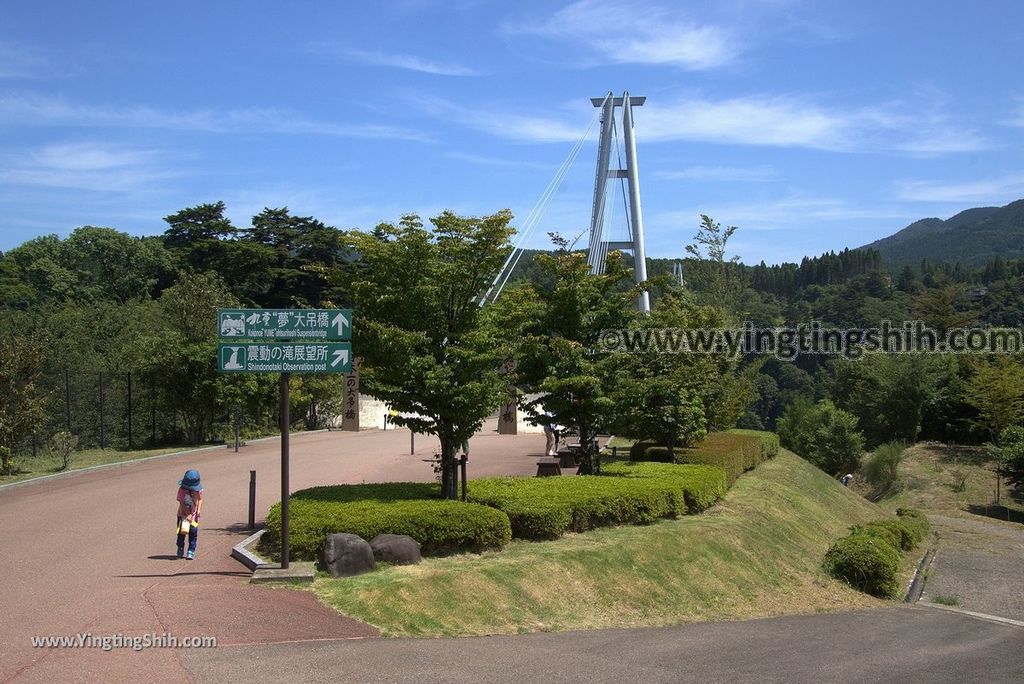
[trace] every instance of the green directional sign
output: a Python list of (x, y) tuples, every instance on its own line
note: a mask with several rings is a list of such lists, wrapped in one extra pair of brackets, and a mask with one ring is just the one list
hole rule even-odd
[(352, 310), (334, 309), (218, 309), (218, 337), (223, 341), (236, 340), (351, 340)]
[(350, 373), (352, 364), (352, 350), (350, 342), (249, 342), (223, 343), (218, 344), (218, 370), (222, 372), (293, 373)]

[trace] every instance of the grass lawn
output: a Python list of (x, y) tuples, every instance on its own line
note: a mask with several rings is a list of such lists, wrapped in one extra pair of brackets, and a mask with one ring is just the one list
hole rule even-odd
[(791, 613), (808, 613), (874, 606), (880, 602), (824, 575), (820, 560), (831, 543), (848, 532), (849, 526), (881, 518), (884, 512), (789, 452), (782, 453), (739, 479), (721, 503), (704, 514), (637, 527), (606, 528), (547, 542), (513, 541), (501, 552), (428, 559), (415, 566), (389, 567), (354, 578), (318, 577), (312, 588), (324, 602), (346, 614), (379, 627), (385, 635), (471, 635), (674, 624), (702, 620), (740, 619)]
[[(910, 447), (899, 467), (900, 491), (877, 502), (885, 509), (892, 511), (899, 507), (912, 507), (931, 512), (957, 516), (967, 512), (1024, 523), (1024, 500), (1007, 488), (1005, 480), (1001, 484), (1001, 506), (995, 504), (996, 477), (993, 464), (983, 447), (946, 446), (938, 443), (922, 443)], [(873, 493), (869, 484), (855, 481), (855, 490), (871, 498)]]
[[(154, 449), (122, 450), (110, 449), (89, 449), (76, 452), (68, 470), (75, 470), (93, 466), (129, 461), (198, 448), (194, 446), (173, 446)], [(14, 463), (14, 474), (9, 476), (0, 475), (0, 484), (30, 479), (61, 472), (62, 460), (42, 449), (35, 458), (28, 456), (16, 457)]]

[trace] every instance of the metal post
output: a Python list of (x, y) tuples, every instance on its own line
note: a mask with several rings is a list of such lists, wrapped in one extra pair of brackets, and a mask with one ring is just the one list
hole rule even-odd
[(150, 391), (151, 401), (151, 443), (154, 447), (156, 444), (156, 399), (155, 384), (151, 383)]
[(132, 375), (130, 370), (127, 375), (127, 411), (128, 415), (127, 424), (127, 432), (128, 448), (133, 449), (132, 414)]
[(415, 432), (410, 429), (410, 455), (415, 455)]
[(98, 375), (99, 383), (99, 443), (100, 449), (105, 449), (104, 419), (104, 403), (103, 380), (103, 374), (101, 371)]
[(255, 514), (256, 492), (256, 470), (250, 470), (249, 489), (248, 527), (250, 529), (255, 529)]
[(281, 569), (289, 569), (289, 430), (290, 426), (289, 373), (281, 373), (280, 382), (280, 410), (281, 432)]
[(66, 414), (66, 431), (71, 435), (71, 412), (69, 371), (65, 370), (65, 392)]
[(460, 463), (462, 486), (462, 501), (467, 501), (467, 466), (468, 456), (464, 453), (460, 459)]
[[(632, 115), (632, 103), (627, 91), (623, 95), (623, 132), (625, 147), (626, 164), (633, 243), (634, 273), (635, 282), (640, 284), (647, 281), (645, 245), (642, 212), (641, 208), (636, 145)], [(649, 293), (645, 291), (637, 297), (637, 305), (639, 312), (650, 313)]]

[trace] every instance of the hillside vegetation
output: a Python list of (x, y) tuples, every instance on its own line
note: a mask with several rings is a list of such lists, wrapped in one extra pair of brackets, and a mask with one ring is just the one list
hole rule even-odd
[(693, 621), (749, 618), (787, 613), (817, 612), (877, 605), (877, 601), (825, 576), (820, 564), (826, 549), (852, 526), (883, 517), (881, 510), (790, 452), (785, 452), (740, 478), (723, 500), (705, 514), (638, 527), (605, 528), (548, 542), (512, 541), (503, 552), (430, 559), (417, 566), (392, 567), (358, 577), (333, 580), (319, 577), (313, 587), (322, 600), (346, 614), (377, 626), (387, 635), (469, 635), (673, 624)]
[(966, 210), (946, 220), (935, 218), (922, 219), (891, 235), (861, 248), (878, 250), (887, 266), (918, 263), (923, 258), (934, 262), (947, 261), (952, 262), (959, 261), (969, 266), (980, 266), (998, 256), (1004, 259), (1016, 259), (1024, 256), (1024, 200), (1019, 200), (1002, 207), (985, 207)]

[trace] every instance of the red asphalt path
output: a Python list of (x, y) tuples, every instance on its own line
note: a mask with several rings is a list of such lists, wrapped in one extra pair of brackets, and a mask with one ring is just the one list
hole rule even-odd
[[(184, 650), (166, 649), (32, 648), (31, 637), (171, 634), (176, 637), (215, 636), (219, 646), (375, 636), (377, 630), (322, 606), (312, 593), (248, 585), (247, 569), (229, 556), (231, 548), (246, 536), (249, 470), (258, 471), (257, 516), (260, 520), (271, 504), (280, 499), (280, 445), (277, 439), (250, 444), (237, 453), (228, 449), (170, 457), (34, 483), (0, 491), (0, 681), (35, 682), (78, 681), (192, 681), (177, 656)], [(417, 435), (415, 456), (410, 455), (408, 430), (355, 432), (327, 432), (291, 435), (291, 491), (319, 484), (432, 479), (430, 465), (421, 461), (439, 450), (435, 439)], [(543, 449), (543, 435), (502, 436), (493, 432), (493, 423), (470, 442), (470, 478), (502, 474), (533, 474)], [(199, 468), (206, 491), (196, 560), (191, 562), (175, 558), (174, 533), (177, 482), (187, 468)]]

